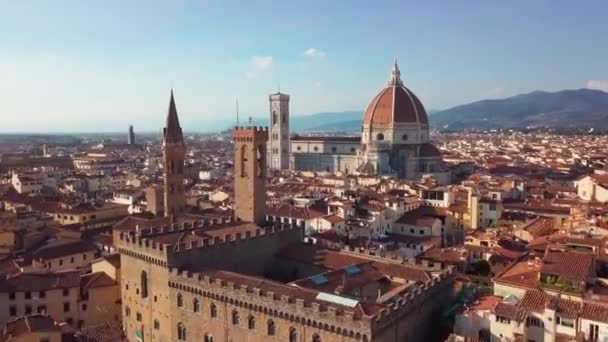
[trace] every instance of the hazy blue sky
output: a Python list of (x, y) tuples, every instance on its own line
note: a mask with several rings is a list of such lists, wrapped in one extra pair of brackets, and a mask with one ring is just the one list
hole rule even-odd
[[(0, 131), (87, 130), (125, 130), (130, 122), (139, 130), (153, 130), (162, 126), (171, 87), (175, 90), (178, 109), (184, 126), (234, 115), (235, 99), (238, 95), (242, 116), (267, 113), (267, 95), (278, 88), (292, 95), (292, 114), (297, 115), (325, 111), (362, 110), (387, 81), (393, 59), (398, 58), (404, 81), (422, 100), (427, 108), (440, 109), (484, 98), (502, 97), (538, 89), (549, 90), (586, 87), (589, 80), (608, 80), (608, 0), (412, 1), (353, 0), (259, 1), (255, 0), (233, 1), (82, 1), (26, 1), (0, 0)], [(606, 82), (594, 82), (596, 86), (608, 88)]]

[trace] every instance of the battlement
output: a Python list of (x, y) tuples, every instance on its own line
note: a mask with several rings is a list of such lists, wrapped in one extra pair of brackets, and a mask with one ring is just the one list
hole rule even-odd
[(290, 99), (290, 95), (278, 92), (279, 93), (271, 94), (269, 96), (269, 100), (271, 101), (275, 100), (283, 101), (287, 101)]
[(295, 289), (289, 285), (276, 283), (266, 289), (249, 286), (251, 282), (244, 279), (242, 283), (230, 273), (215, 272), (211, 275), (197, 272), (182, 271), (176, 268), (170, 268), (169, 286), (174, 289), (193, 293), (198, 296), (203, 296), (217, 300), (222, 300), (235, 305), (250, 307), (252, 304), (265, 313), (274, 315), (280, 318), (305, 322), (311, 326), (346, 336), (360, 336), (365, 342), (375, 332), (380, 331), (393, 324), (395, 320), (416, 310), (427, 300), (441, 293), (450, 292), (445, 288), (452, 285), (448, 280), (454, 274), (451, 268), (424, 283), (414, 285), (408, 288), (406, 293), (395, 296), (385, 303), (383, 308), (375, 312), (361, 312), (362, 308), (356, 307), (347, 307), (323, 300), (318, 298), (312, 299), (307, 289)]
[(347, 246), (340, 249), (340, 252), (349, 254), (353, 254), (357, 256), (372, 260), (379, 260), (377, 261), (396, 263), (416, 267), (426, 271), (432, 272), (439, 271), (453, 271), (453, 266), (442, 263), (436, 262), (420, 259), (410, 259), (393, 254), (385, 256), (381, 256), (374, 254), (367, 250), (351, 249)]
[[(221, 248), (225, 245), (232, 249), (237, 244), (249, 241), (271, 237), (275, 235), (289, 232), (300, 228), (287, 224), (276, 223), (270, 226), (262, 227), (250, 231), (227, 233), (220, 235), (214, 229), (230, 228), (230, 224), (234, 222), (229, 217), (208, 220), (198, 220), (188, 221), (181, 224), (174, 224), (165, 226), (144, 228), (138, 227), (133, 232), (119, 232), (119, 241), (121, 252), (138, 256), (147, 256), (159, 258), (167, 263), (172, 256), (190, 252), (197, 249)], [(157, 242), (154, 238), (182, 232), (181, 237), (177, 238), (178, 243), (165, 243)], [(202, 233), (198, 239), (191, 239), (187, 242), (179, 242), (185, 234), (197, 235), (198, 231)]]
[(289, 285), (276, 283), (271, 286), (272, 290), (248, 285), (245, 281), (241, 283), (231, 274), (226, 274), (225, 278), (221, 272), (213, 273), (213, 277), (207, 274), (170, 269), (169, 287), (179, 292), (183, 291), (192, 293), (197, 296), (202, 296), (240, 306), (252, 307), (261, 312), (278, 318), (309, 325), (315, 328), (353, 338), (357, 337), (363, 341), (370, 341), (371, 329), (373, 322), (371, 318), (357, 313), (358, 309), (341, 306), (333, 303), (312, 299), (307, 290), (295, 288)]
[(249, 142), (254, 141), (266, 141), (268, 138), (268, 126), (236, 126), (233, 130), (233, 136), (236, 142), (237, 141)]

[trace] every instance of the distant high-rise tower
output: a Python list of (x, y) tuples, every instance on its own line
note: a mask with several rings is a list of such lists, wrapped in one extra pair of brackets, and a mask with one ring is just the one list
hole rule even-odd
[(255, 223), (261, 225), (265, 222), (266, 204), (266, 146), (268, 139), (268, 129), (265, 127), (259, 127), (252, 126), (248, 127), (236, 127), (233, 132), (235, 153), (234, 178), (235, 206), (235, 214), (236, 218), (242, 221)]
[(184, 175), (184, 164), (186, 149), (184, 144), (182, 130), (179, 123), (173, 92), (171, 91), (170, 102), (166, 121), (166, 125), (163, 131), (164, 182), (164, 210), (165, 216), (170, 216), (177, 215), (183, 212), (185, 206), (184, 183), (183, 185)]
[(289, 169), (290, 140), (289, 123), (289, 95), (278, 92), (269, 96), (270, 108), (270, 117), (269, 148), (268, 152), (269, 154), (270, 168), (276, 170)]
[(134, 145), (135, 143), (135, 138), (134, 129), (132, 125), (129, 126), (128, 137), (128, 145)]

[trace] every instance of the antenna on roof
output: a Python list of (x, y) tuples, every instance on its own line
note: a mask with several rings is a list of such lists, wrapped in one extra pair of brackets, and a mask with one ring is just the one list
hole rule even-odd
[(278, 92), (280, 95), (281, 90), (280, 89), (280, 81), (278, 84)]
[(236, 125), (238, 128), (239, 124), (239, 112), (238, 97), (236, 99)]

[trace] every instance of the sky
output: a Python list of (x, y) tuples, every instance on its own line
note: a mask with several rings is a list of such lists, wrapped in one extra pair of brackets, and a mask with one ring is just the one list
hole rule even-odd
[(237, 97), (241, 116), (259, 116), (268, 113), (268, 94), (278, 91), (291, 94), (291, 115), (358, 110), (363, 111), (375, 94), (386, 85), (394, 59), (398, 60), (404, 83), (420, 97), (427, 109), (442, 109), (486, 98), (500, 98), (536, 90), (548, 91), (589, 87), (608, 90), (608, 26), (606, 20), (608, 0), (537, 0), (481, 1), (337, 0), (275, 1), (252, 0), (168, 1), (0, 0), (0, 132), (92, 132), (125, 131), (131, 123), (137, 131), (156, 131), (162, 127), (169, 101), (170, 88), (174, 89), (178, 110), (184, 129), (203, 130), (216, 122), (233, 120)]

